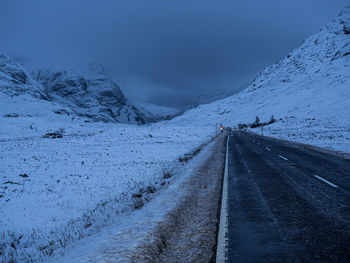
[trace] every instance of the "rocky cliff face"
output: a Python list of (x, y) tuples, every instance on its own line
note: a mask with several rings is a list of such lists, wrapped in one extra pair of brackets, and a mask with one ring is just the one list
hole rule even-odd
[(35, 81), (31, 76), (29, 72), (20, 64), (16, 62), (16, 60), (8, 56), (0, 54), (0, 91), (8, 95), (12, 96), (16, 96), (25, 93), (29, 93), (35, 96), (43, 97), (44, 98), (40, 88), (40, 84)]
[(26, 93), (30, 94), (41, 99), (52, 101), (67, 106), (78, 115), (89, 118), (94, 121), (117, 122), (135, 124), (143, 124), (148, 121), (147, 117), (128, 100), (117, 85), (108, 78), (101, 66), (91, 64), (74, 69), (58, 71), (42, 70), (38, 70), (34, 72), (30, 72), (26, 69), (14, 59), (4, 55), (0, 55), (0, 90), (10, 96), (14, 96)]
[(44, 92), (48, 98), (70, 107), (77, 115), (88, 117), (96, 121), (106, 121), (139, 124), (143, 124), (147, 122), (145, 115), (133, 105), (130, 102), (124, 95), (118, 86), (113, 81), (109, 80), (101, 66), (90, 64), (80, 68), (67, 71), (60, 71), (54, 72), (41, 70), (36, 73), (35, 79), (42, 84)]

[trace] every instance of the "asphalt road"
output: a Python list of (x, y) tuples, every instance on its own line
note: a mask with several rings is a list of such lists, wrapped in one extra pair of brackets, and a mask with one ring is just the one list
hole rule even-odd
[(247, 132), (231, 132), (228, 147), (228, 262), (235, 262), (339, 262), (350, 262), (350, 162), (339, 158), (324, 154), (296, 145), (251, 134)]

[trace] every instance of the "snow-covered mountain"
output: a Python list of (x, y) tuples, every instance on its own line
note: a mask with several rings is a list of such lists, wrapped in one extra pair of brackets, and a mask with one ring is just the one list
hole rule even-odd
[(67, 107), (77, 115), (89, 118), (95, 121), (115, 122), (135, 124), (143, 124), (147, 122), (147, 117), (128, 100), (117, 85), (108, 78), (101, 66), (92, 64), (72, 69), (55, 71), (49, 70), (37, 70), (33, 72), (28, 71), (14, 59), (4, 55), (0, 55), (0, 90), (8, 95), (30, 94), (38, 98), (55, 102)]
[(20, 64), (14, 59), (6, 55), (0, 54), (0, 91), (8, 95), (13, 96), (17, 96), (23, 94), (31, 94), (35, 96), (44, 98), (44, 94), (40, 89), (40, 84), (35, 81), (32, 77), (30, 73)]
[(35, 78), (42, 84), (46, 96), (51, 100), (58, 102), (71, 108), (77, 115), (87, 117), (97, 121), (114, 122), (138, 124), (144, 124), (147, 120), (143, 113), (134, 106), (124, 95), (118, 86), (108, 78), (101, 66), (93, 64), (89, 64), (78, 68), (60, 71), (50, 71), (40, 70), (36, 72)]
[(193, 122), (197, 120), (200, 125), (215, 125), (218, 121), (227, 126), (234, 126), (240, 123), (253, 123), (257, 115), (263, 121), (268, 121), (272, 115), (280, 121), (264, 128), (264, 134), (297, 140), (307, 143), (320, 145), (349, 152), (350, 148), (350, 34), (350, 6), (340, 12), (339, 16), (325, 26), (317, 33), (306, 39), (302, 44), (283, 59), (268, 67), (258, 75), (248, 88), (228, 98), (205, 105), (200, 106), (175, 119), (176, 122)]
[(141, 109), (145, 116), (149, 119), (153, 119), (156, 121), (164, 120), (165, 119), (169, 119), (178, 114), (181, 110), (169, 107), (163, 106), (162, 106), (151, 103), (144, 103), (142, 104), (136, 104), (136, 106), (140, 109)]

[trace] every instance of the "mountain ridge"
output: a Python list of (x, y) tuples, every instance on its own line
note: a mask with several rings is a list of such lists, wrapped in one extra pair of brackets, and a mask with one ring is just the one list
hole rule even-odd
[(76, 115), (88, 118), (94, 121), (115, 122), (134, 124), (144, 124), (150, 121), (143, 112), (133, 105), (125, 96), (118, 85), (111, 81), (103, 70), (102, 66), (93, 64), (84, 65), (74, 69), (64, 70), (60, 70), (38, 69), (31, 72), (26, 69), (22, 64), (18, 63), (15, 59), (5, 55), (0, 55), (0, 79), (1, 91), (10, 96), (17, 96), (24, 93), (29, 94), (40, 99), (56, 102), (70, 108)]
[[(326, 25), (318, 32), (305, 39), (303, 43), (292, 51), (285, 57), (260, 72), (248, 87), (235, 95), (190, 110), (173, 120), (173, 122), (199, 126), (213, 126), (217, 123), (232, 127), (243, 123), (247, 124), (254, 123), (257, 115), (264, 122), (268, 122), (273, 114), (278, 121), (264, 128), (264, 133), (276, 137), (342, 150), (346, 152), (348, 146), (347, 142), (350, 138), (350, 53), (348, 49), (350, 45), (350, 7), (345, 7), (336, 18)], [(262, 132), (256, 128), (251, 131)]]

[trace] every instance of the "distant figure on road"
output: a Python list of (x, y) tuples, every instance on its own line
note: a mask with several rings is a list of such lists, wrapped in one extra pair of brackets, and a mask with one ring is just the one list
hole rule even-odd
[(220, 124), (220, 129), (219, 127), (220, 131), (221, 132), (222, 132), (224, 128), (222, 124)]

